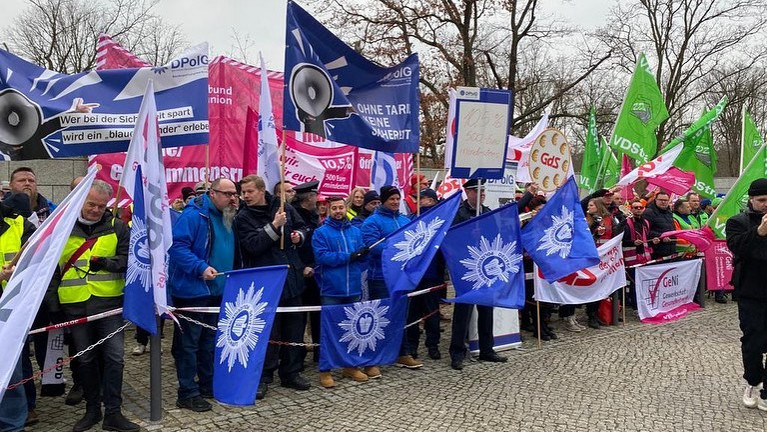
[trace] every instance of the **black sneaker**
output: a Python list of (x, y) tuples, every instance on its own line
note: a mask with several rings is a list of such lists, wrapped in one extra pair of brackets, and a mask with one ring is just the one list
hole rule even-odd
[(296, 375), (289, 379), (281, 382), (281, 387), (291, 388), (300, 391), (305, 391), (310, 389), (311, 387), (310, 383), (304, 378), (300, 374), (296, 374)]
[(493, 352), (489, 354), (480, 354), (478, 358), (482, 361), (495, 362), (507, 362), (507, 358), (499, 355), (497, 353)]
[(205, 401), (200, 395), (189, 398), (183, 399), (177, 399), (176, 406), (183, 409), (187, 409), (191, 410), (195, 412), (205, 412), (211, 410), (212, 406), (209, 402)]
[(97, 424), (102, 420), (102, 414), (100, 409), (95, 409), (91, 410), (87, 410), (83, 417), (73, 426), (73, 432), (81, 432), (86, 431), (90, 429)]
[(595, 317), (589, 317), (587, 322), (588, 326), (594, 329), (598, 329), (600, 328), (600, 324), (598, 319)]
[(137, 424), (132, 422), (125, 418), (121, 412), (106, 415), (102, 424), (102, 430), (110, 431), (125, 432), (136, 432), (140, 430), (140, 426)]
[(78, 405), (83, 399), (83, 391), (82, 387), (79, 383), (74, 385), (73, 385), (66, 397), (65, 402), (66, 405), (73, 406)]
[(451, 368), (455, 370), (462, 370), (464, 366), (463, 365), (463, 360), (459, 359), (452, 359), (451, 362)]
[(428, 350), (428, 355), (431, 359), (436, 360), (442, 359), (441, 354), (441, 353), (438, 347), (429, 347)]
[(260, 400), (264, 399), (266, 394), (268, 390), (268, 384), (264, 382), (260, 382), (258, 386), (256, 396), (256, 400)]

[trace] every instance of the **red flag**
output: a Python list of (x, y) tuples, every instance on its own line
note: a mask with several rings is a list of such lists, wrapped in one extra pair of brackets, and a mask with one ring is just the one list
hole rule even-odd
[(257, 173), (258, 128), (258, 114), (252, 108), (248, 107), (247, 112), (244, 143), (243, 154), (243, 177), (248, 175)]
[(648, 183), (652, 184), (680, 196), (686, 194), (691, 188), (695, 181), (694, 173), (682, 171), (675, 167), (671, 167), (669, 170), (662, 174), (652, 177), (647, 178)]

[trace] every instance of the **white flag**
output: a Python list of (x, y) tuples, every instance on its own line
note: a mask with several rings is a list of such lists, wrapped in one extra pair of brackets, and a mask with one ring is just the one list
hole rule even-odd
[[(515, 178), (517, 182), (531, 182), (529, 171), (530, 162), (529, 160), (531, 146), (538, 137), (548, 126), (548, 119), (549, 113), (546, 109), (542, 117), (536, 125), (524, 138), (520, 138), (510, 135), (508, 140), (507, 153), (507, 158), (512, 160), (517, 159), (518, 163), (517, 170)], [(513, 156), (518, 153), (518, 158)]]
[(278, 141), (268, 80), (266, 67), (262, 56), (259, 53), (261, 70), (261, 88), (259, 102), (258, 143), (257, 172), (264, 180), (268, 191), (272, 191), (274, 186), (281, 180), (278, 145)]
[(33, 234), (22, 252), (13, 274), (0, 298), (0, 345), (4, 351), (4, 361), (0, 362), (0, 400), (2, 400), (17, 361), (20, 355), (23, 345), (58, 263), (64, 247), (79, 216), (98, 169), (93, 165), (83, 180), (61, 203)]
[(447, 171), (451, 168), (454, 142), (454, 135), (455, 129), (454, 129), (456, 109), (456, 93), (454, 89), (449, 89), (449, 103), (446, 130), (446, 140), (444, 150), (444, 166)]
[(681, 152), (684, 146), (682, 145), (676, 145), (674, 148), (662, 154), (656, 158), (634, 169), (618, 181), (617, 185), (624, 186), (630, 185), (640, 178), (651, 178), (659, 176), (665, 173), (673, 166), (674, 162)]
[[(136, 185), (136, 171), (134, 165), (141, 165), (144, 188), (144, 207), (146, 212), (147, 236), (150, 253), (151, 273), (155, 305), (158, 314), (168, 313), (167, 302), (166, 285), (168, 277), (167, 266), (167, 253), (172, 243), (172, 234), (168, 194), (163, 161), (153, 83), (151, 79), (147, 84), (131, 142), (128, 149), (128, 155), (135, 155), (135, 161), (131, 164), (132, 169), (126, 165), (122, 174), (126, 184)], [(133, 194), (135, 190), (131, 189), (129, 193)]]
[(627, 284), (621, 242), (623, 237), (622, 233), (598, 248), (601, 263), (578, 271), (550, 284), (539, 274), (537, 264), (534, 268), (534, 287), (535, 291), (534, 298), (539, 301), (562, 304), (580, 304), (592, 302), (607, 298), (611, 293)]

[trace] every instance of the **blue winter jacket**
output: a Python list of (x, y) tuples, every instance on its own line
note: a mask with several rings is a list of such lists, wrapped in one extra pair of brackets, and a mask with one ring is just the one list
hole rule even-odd
[[(366, 246), (370, 246), (409, 223), (409, 219), (398, 211), (394, 212), (388, 209), (383, 206), (379, 206), (374, 213), (365, 220), (361, 228), (364, 242)], [(386, 242), (382, 242), (370, 250), (368, 280), (384, 280), (382, 268), (381, 257)]]
[(350, 254), (361, 249), (364, 245), (361, 232), (358, 228), (353, 226), (347, 218), (340, 221), (331, 218), (327, 218), (321, 227), (315, 230), (312, 237), (312, 246), (314, 253), (316, 267), (315, 272), (315, 277), (322, 296), (341, 297), (357, 296), (361, 294), (361, 273), (367, 266), (367, 259), (349, 262)]
[(200, 277), (207, 267), (211, 249), (211, 239), (212, 231), (209, 215), (209, 206), (213, 205), (206, 194), (189, 202), (172, 227), (173, 235), (173, 243), (169, 251), (169, 273), (168, 286), (172, 296), (182, 298), (197, 298), (211, 295), (207, 283)]

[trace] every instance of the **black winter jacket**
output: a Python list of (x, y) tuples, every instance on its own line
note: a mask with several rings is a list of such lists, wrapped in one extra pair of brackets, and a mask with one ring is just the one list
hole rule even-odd
[(733, 255), (734, 269), (731, 282), (739, 301), (746, 300), (762, 302), (767, 302), (767, 237), (760, 236), (757, 231), (763, 215), (749, 210), (729, 218), (726, 223), (726, 242)]
[[(280, 206), (280, 201), (267, 192), (266, 196), (267, 204), (262, 206), (241, 206), (234, 221), (235, 243), (235, 268), (247, 268), (276, 265), (288, 265), (289, 269), (281, 298), (288, 299), (301, 295), (304, 289), (303, 274), (304, 266), (298, 255), (296, 246), (290, 241), (290, 232), (303, 229), (303, 221), (292, 206), (286, 203), (285, 210), (288, 219), (283, 230), (276, 229), (271, 223)], [(284, 251), (280, 249), (280, 241), (281, 231), (285, 233)]]
[[(643, 216), (650, 224), (650, 231), (647, 240), (658, 237), (663, 233), (676, 230), (673, 221), (673, 214), (670, 208), (665, 210), (658, 208), (656, 203), (652, 202), (647, 206)], [(653, 258), (669, 256), (676, 252), (676, 244), (674, 241), (664, 242), (662, 241), (656, 245), (653, 245)]]

